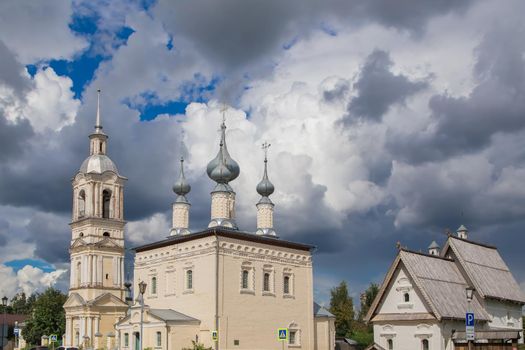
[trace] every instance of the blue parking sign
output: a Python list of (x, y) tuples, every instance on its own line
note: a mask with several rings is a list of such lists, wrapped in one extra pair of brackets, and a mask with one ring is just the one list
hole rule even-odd
[(474, 313), (470, 312), (467, 312), (466, 315), (466, 326), (474, 326), (475, 319), (474, 317)]

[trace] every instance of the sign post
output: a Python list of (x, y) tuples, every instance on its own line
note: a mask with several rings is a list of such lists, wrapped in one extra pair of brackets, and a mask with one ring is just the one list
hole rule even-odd
[(467, 312), (466, 315), (465, 323), (466, 327), (466, 340), (468, 343), (469, 349), (471, 349), (471, 344), (475, 339), (475, 326), (474, 328), (475, 322), (475, 317), (473, 312)]
[(55, 344), (57, 341), (57, 336), (56, 334), (52, 334), (49, 336), (49, 340), (52, 346), (52, 349), (54, 350), (55, 348)]
[(278, 334), (278, 342), (279, 340), (282, 344), (282, 349), (284, 350), (284, 344), (288, 339), (288, 333), (289, 333), (287, 328), (278, 328), (277, 332)]

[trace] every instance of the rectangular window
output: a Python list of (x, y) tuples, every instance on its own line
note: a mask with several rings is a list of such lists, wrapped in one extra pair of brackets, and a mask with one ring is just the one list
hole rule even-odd
[(188, 270), (186, 273), (186, 289), (193, 289), (193, 277), (192, 270)]
[(159, 347), (162, 345), (162, 336), (161, 332), (156, 332), (156, 346)]
[(290, 330), (289, 333), (289, 344), (294, 345), (296, 344), (296, 332), (298, 331)]
[(290, 277), (288, 276), (284, 276), (283, 285), (283, 290), (284, 294), (290, 294)]
[(270, 291), (270, 274), (268, 273), (264, 273), (263, 280), (263, 291)]
[(129, 335), (130, 334), (126, 333), (124, 335), (124, 345), (125, 347), (129, 347)]
[(243, 270), (242, 273), (242, 288), (244, 289), (248, 289), (249, 272), (247, 270)]

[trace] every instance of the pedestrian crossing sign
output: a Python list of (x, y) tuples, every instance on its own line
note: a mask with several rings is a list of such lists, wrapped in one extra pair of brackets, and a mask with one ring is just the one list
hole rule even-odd
[(288, 338), (288, 329), (286, 328), (279, 328), (278, 331), (278, 340), (281, 341), (286, 341)]
[(50, 342), (57, 342), (57, 335), (53, 334), (51, 336), (50, 334), (49, 340), (50, 338)]
[(218, 332), (215, 330), (213, 330), (212, 333), (212, 339), (213, 341), (217, 341), (218, 339)]

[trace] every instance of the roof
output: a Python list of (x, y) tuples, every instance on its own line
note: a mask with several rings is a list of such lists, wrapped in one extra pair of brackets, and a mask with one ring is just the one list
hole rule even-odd
[(432, 242), (428, 248), (429, 249), (433, 249), (441, 247), (437, 244), (437, 242), (436, 241), (432, 241)]
[[(372, 320), (380, 303), (391, 284), (390, 282), (398, 268), (405, 267), (407, 273), (421, 294), (430, 312), (438, 319), (464, 319), (467, 308), (467, 301), (465, 297), (465, 289), (468, 285), (454, 260), (426, 254), (413, 252), (405, 249), (401, 249), (398, 254), (387, 275), (376, 298), (373, 303), (366, 317), (367, 322)], [(475, 296), (470, 306), (476, 314), (478, 320), (488, 320), (489, 316)]]
[(116, 166), (110, 158), (105, 155), (99, 154), (97, 155), (92, 155), (85, 159), (80, 168), (78, 172), (85, 173), (96, 173), (101, 174), (107, 171), (111, 171), (118, 175), (118, 171)]
[(247, 232), (240, 231), (223, 227), (214, 227), (201, 231), (180, 236), (171, 236), (166, 239), (152, 243), (133, 248), (137, 252), (142, 252), (185, 242), (216, 235), (218, 236), (266, 244), (283, 247), (306, 251), (310, 251), (315, 247), (311, 245), (300, 243), (283, 240), (266, 236), (262, 236)]
[(29, 318), (29, 316), (28, 315), (18, 314), (6, 314), (1, 318), (5, 321), (2, 321), (11, 326), (15, 325), (15, 322), (18, 322), (20, 324), (24, 322), (25, 320)]
[(324, 307), (315, 302), (313, 304), (313, 309), (314, 317), (331, 317), (335, 318), (335, 316), (331, 313)]
[(148, 312), (154, 316), (164, 321), (176, 321), (180, 322), (195, 321), (199, 322), (199, 320), (171, 309), (149, 309)]
[(385, 350), (384, 348), (379, 345), (375, 343), (371, 345), (366, 348), (365, 350)]
[[(476, 330), (476, 339), (483, 340), (500, 340), (519, 339), (520, 337), (521, 330), (517, 329), (491, 329), (489, 330)], [(466, 331), (457, 331), (452, 334), (452, 339), (457, 340), (466, 340)]]
[(484, 298), (491, 298), (516, 302), (525, 304), (525, 296), (523, 292), (505, 263), (496, 248), (457, 237), (450, 236), (444, 249), (445, 255), (450, 248), (465, 271), (477, 292)]

